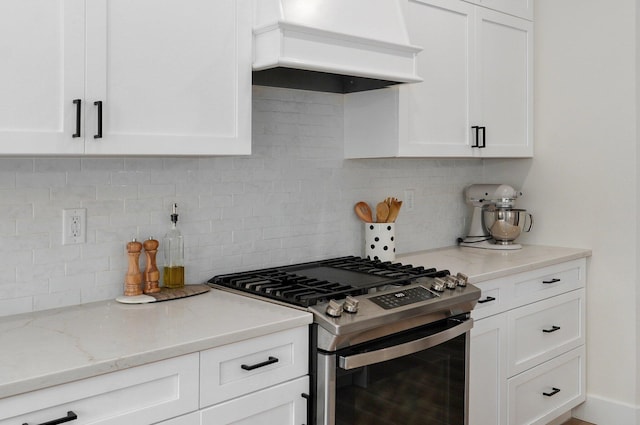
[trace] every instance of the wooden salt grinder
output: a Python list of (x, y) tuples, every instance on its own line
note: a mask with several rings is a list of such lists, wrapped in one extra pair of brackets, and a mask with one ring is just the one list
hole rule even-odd
[(144, 294), (160, 292), (159, 281), (159, 271), (156, 264), (156, 256), (159, 242), (151, 237), (143, 243), (147, 261), (146, 262), (146, 269), (144, 275), (145, 279)]
[(142, 274), (139, 267), (139, 258), (142, 248), (142, 244), (134, 239), (127, 244), (127, 248), (129, 259), (128, 271), (125, 277), (125, 287), (124, 296), (134, 296), (142, 294)]

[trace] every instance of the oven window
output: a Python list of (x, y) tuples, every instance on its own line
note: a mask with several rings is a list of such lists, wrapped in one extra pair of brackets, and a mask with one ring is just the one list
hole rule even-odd
[(458, 425), (465, 424), (465, 404), (466, 392), (465, 385), (467, 333), (418, 353), (352, 370), (337, 369), (336, 400), (336, 425)]

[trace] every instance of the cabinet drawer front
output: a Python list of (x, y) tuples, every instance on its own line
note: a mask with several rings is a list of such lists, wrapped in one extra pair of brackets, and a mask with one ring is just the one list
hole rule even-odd
[(476, 305), (472, 311), (472, 316), (474, 320), (480, 319), (499, 313), (506, 311), (508, 308), (510, 297), (510, 285), (500, 281), (491, 281), (487, 282), (482, 282), (476, 285), (481, 289), (481, 295)]
[(294, 380), (216, 405), (201, 412), (201, 425), (224, 425), (228, 424), (259, 425), (271, 424), (284, 425), (296, 425), (307, 422), (307, 400), (301, 395), (309, 393), (309, 380), (307, 376)]
[(550, 361), (510, 379), (508, 386), (509, 424), (518, 425), (545, 425), (558, 416), (576, 406), (585, 400), (585, 384), (584, 380), (585, 356), (584, 345), (574, 350), (555, 358)]
[(584, 289), (581, 289), (519, 308), (508, 312), (508, 354), (509, 376), (515, 375), (540, 363), (583, 344), (585, 339), (583, 326), (585, 313), (584, 308), (585, 298)]
[(198, 354), (192, 354), (141, 366), (119, 371), (0, 400), (0, 425), (13, 425), (25, 423), (38, 424), (65, 417), (68, 411), (72, 411), (79, 417), (71, 424), (78, 425), (87, 424), (116, 425), (128, 423), (133, 424), (152, 423), (187, 413), (198, 409)]
[(513, 291), (514, 303), (513, 307), (515, 307), (547, 298), (580, 288), (585, 286), (585, 278), (586, 274), (585, 270), (586, 260), (581, 259), (543, 268), (535, 271), (518, 275), (518, 279), (514, 283)]
[(308, 327), (305, 326), (224, 346), (201, 352), (200, 379), (201, 384), (200, 401), (200, 406), (205, 407), (214, 404), (304, 375), (308, 374)]

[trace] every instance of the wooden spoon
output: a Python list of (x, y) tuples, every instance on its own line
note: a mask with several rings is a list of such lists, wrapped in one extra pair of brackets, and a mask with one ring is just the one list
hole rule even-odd
[(377, 223), (386, 223), (389, 215), (390, 214), (390, 210), (389, 205), (385, 202), (381, 202), (377, 204), (376, 209), (376, 219)]
[(365, 202), (362, 201), (355, 204), (354, 209), (356, 214), (363, 222), (368, 223), (372, 223), (373, 221), (372, 212), (370, 206)]
[(402, 201), (392, 200), (391, 202), (391, 206), (389, 209), (389, 214), (387, 218), (387, 222), (390, 223), (394, 223), (397, 218), (398, 215), (402, 204)]

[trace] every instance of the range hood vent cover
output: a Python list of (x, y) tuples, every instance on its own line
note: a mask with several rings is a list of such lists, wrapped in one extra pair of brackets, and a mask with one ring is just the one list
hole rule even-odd
[(399, 83), (410, 83), (423, 81), (416, 73), (416, 56), (422, 49), (410, 44), (399, 0), (254, 0), (254, 41), (253, 80), (254, 84), (343, 93), (375, 89)]

